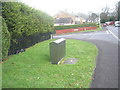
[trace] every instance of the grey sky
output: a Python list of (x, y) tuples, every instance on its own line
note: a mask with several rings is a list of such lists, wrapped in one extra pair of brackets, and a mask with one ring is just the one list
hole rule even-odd
[(88, 14), (86, 13), (91, 12), (99, 13), (102, 9), (103, 8), (107, 6), (111, 8), (111, 9), (115, 7), (115, 4), (120, 0), (20, 0), (22, 1), (30, 6), (31, 6), (38, 9), (48, 13), (48, 14), (53, 15), (57, 13), (58, 11), (63, 10), (68, 10), (66, 11), (71, 12), (77, 13), (79, 12)]

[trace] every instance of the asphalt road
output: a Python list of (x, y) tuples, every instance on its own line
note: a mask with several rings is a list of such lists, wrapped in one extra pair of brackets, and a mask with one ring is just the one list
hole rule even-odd
[(91, 32), (78, 33), (63, 35), (58, 35), (53, 37), (56, 38), (60, 38), (73, 39), (77, 39), (86, 41), (94, 43), (97, 47), (99, 51), (98, 54), (97, 58), (96, 59), (96, 66), (93, 77), (94, 79), (91, 83), (91, 88), (118, 88), (118, 48), (119, 44), (118, 46), (119, 41), (118, 34), (118, 30), (119, 28), (113, 26), (112, 26), (105, 27), (108, 29), (106, 30)]
[(117, 44), (118, 44), (118, 39), (114, 38), (116, 37), (110, 32), (113, 32), (113, 34), (115, 30), (116, 32), (114, 33), (118, 33), (118, 28), (117, 28), (113, 26), (111, 26), (107, 27), (108, 30), (99, 31), (91, 32), (87, 33), (89, 32), (79, 33), (72, 34), (62, 35), (58, 35), (53, 37), (56, 38), (71, 38), (76, 39), (89, 40), (99, 40), (111, 42)]
[(110, 33), (114, 35), (113, 36), (117, 39), (120, 40), (120, 36), (119, 38), (120, 34), (118, 31), (119, 29), (120, 31), (120, 27), (108, 26), (107, 28)]

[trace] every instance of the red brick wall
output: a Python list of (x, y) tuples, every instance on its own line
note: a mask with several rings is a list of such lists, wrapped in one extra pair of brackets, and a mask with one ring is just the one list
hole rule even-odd
[(68, 29), (60, 30), (56, 30), (56, 34), (60, 34), (73, 32), (79, 31), (92, 30), (99, 28), (96, 26), (92, 26), (94, 27), (86, 27), (78, 28)]

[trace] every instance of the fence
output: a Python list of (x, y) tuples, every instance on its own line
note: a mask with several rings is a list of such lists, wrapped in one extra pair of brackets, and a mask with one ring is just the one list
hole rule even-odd
[(10, 48), (8, 54), (9, 55), (15, 54), (19, 52), (17, 51), (20, 51), (21, 49), (25, 50), (24, 49), (34, 45), (35, 44), (42, 41), (50, 39), (50, 33), (46, 33), (42, 34), (38, 33), (39, 34), (36, 34), (28, 36), (22, 36), (22, 37), (15, 40), (11, 40)]

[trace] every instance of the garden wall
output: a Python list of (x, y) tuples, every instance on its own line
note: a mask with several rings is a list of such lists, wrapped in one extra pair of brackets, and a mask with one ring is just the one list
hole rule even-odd
[(97, 29), (99, 27), (97, 26), (90, 26), (92, 27), (87, 27), (75, 28), (69, 29), (59, 30), (55, 30), (56, 34), (61, 34), (74, 32), (79, 31), (92, 30)]

